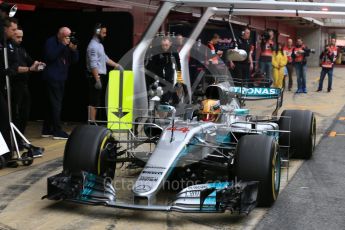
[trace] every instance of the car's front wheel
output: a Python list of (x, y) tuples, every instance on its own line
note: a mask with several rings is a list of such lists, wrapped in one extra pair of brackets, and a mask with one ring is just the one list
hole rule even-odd
[(241, 137), (237, 145), (235, 164), (235, 173), (237, 180), (250, 181), (259, 181), (258, 190), (258, 194), (257, 201), (259, 206), (267, 207), (272, 205), (277, 198), (280, 186), (281, 164), (280, 155), (278, 149), (278, 145), (273, 137), (264, 135), (248, 135)]
[(100, 126), (83, 125), (75, 128), (67, 141), (64, 153), (63, 166), (64, 171), (70, 173), (78, 173), (82, 171), (88, 172), (100, 176), (104, 176), (113, 177), (115, 172), (116, 141), (112, 138), (111, 133), (108, 129)]

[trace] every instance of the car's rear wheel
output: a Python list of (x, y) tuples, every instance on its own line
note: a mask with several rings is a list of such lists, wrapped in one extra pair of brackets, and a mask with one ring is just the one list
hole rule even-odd
[(235, 168), (235, 174), (238, 180), (247, 181), (259, 181), (258, 190), (258, 196), (257, 198), (258, 206), (267, 207), (272, 205), (277, 198), (280, 186), (281, 165), (280, 156), (277, 143), (273, 137), (264, 135), (245, 135), (239, 140), (236, 151)]
[(283, 146), (289, 146), (290, 154), (293, 158), (307, 159), (311, 158), (313, 152), (315, 147), (316, 139), (316, 120), (314, 115), (311, 111), (307, 110), (284, 110), (281, 115), (279, 122), (279, 130), (291, 130), (290, 134), (288, 133), (280, 133), (279, 144)]
[(75, 128), (71, 134), (66, 144), (64, 155), (63, 168), (65, 172), (72, 173), (78, 173), (82, 171), (92, 173), (96, 175), (113, 177), (115, 172), (115, 156), (116, 152), (111, 151), (116, 151), (116, 147), (113, 139), (109, 130), (103, 127), (99, 126), (84, 125)]

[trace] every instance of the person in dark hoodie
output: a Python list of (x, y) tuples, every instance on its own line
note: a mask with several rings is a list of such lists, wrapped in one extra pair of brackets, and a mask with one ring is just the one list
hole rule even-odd
[(69, 66), (79, 60), (79, 53), (77, 49), (77, 45), (72, 43), (70, 39), (71, 31), (68, 27), (61, 27), (56, 35), (51, 37), (46, 41), (44, 53), (44, 61), (46, 64), (43, 74), (43, 79), (45, 82), (47, 92), (48, 104), (46, 117), (43, 126), (41, 136), (44, 137), (49, 137), (53, 136), (53, 139), (68, 139), (69, 135), (62, 130), (60, 123), (61, 110), (64, 91), (65, 82), (68, 76), (68, 72)]

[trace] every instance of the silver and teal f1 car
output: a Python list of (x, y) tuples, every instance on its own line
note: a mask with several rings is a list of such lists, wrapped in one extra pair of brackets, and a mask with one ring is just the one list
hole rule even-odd
[[(175, 108), (168, 105), (159, 105), (154, 113), (135, 113), (135, 120), (129, 124), (122, 124), (127, 128), (125, 134), (99, 126), (80, 126), (73, 131), (65, 147), (62, 173), (48, 178), (48, 194), (44, 197), (53, 200), (64, 200), (93, 205), (103, 205), (109, 207), (142, 210), (191, 212), (201, 213), (206, 212), (216, 213), (228, 211), (242, 213), (248, 213), (257, 205), (266, 207), (272, 205), (278, 197), (280, 184), (282, 159), (290, 156), (309, 159), (315, 147), (316, 122), (312, 111), (285, 110), (280, 117), (275, 117), (282, 104), (282, 90), (264, 87), (249, 88), (232, 86), (226, 81), (207, 87), (206, 99), (219, 101), (219, 106), (212, 105), (211, 110), (216, 111), (217, 120), (198, 119), (200, 115), (186, 109), (185, 116), (176, 115)], [(191, 101), (192, 89), (190, 82), (188, 61), (191, 49), (209, 18), (215, 15), (229, 14), (229, 20), (234, 8), (263, 8), (286, 9), (287, 2), (278, 7), (277, 3), (265, 4), (254, 1), (168, 0), (163, 3), (130, 59), (134, 75), (134, 94), (139, 96), (134, 98), (134, 108), (141, 111), (149, 108), (147, 97), (145, 77), (145, 54), (147, 50), (170, 10), (181, 7), (205, 7), (203, 14), (180, 53), (182, 75)], [(277, 106), (273, 116), (254, 116), (241, 106), (245, 100), (277, 99)], [(230, 52), (228, 56), (240, 58), (236, 61), (244, 61), (243, 53), (236, 49)], [(116, 186), (118, 181), (125, 181), (124, 186)], [(299, 9), (295, 4), (291, 4), (290, 9)], [(116, 112), (123, 115), (122, 107)]]
[[(208, 87), (206, 94), (209, 99), (218, 99), (226, 110), (219, 114), (217, 121), (205, 121), (193, 112), (186, 116), (175, 116), (175, 108), (168, 105), (160, 105), (156, 108), (159, 114), (169, 114), (165, 118), (153, 117), (134, 122), (126, 137), (105, 127), (84, 125), (75, 129), (67, 142), (64, 154), (63, 171), (59, 174), (48, 178), (48, 194), (44, 197), (54, 200), (66, 200), (86, 204), (107, 206), (117, 208), (163, 211), (194, 212), (223, 212), (227, 210), (239, 213), (248, 213), (257, 205), (266, 207), (272, 205), (278, 197), (281, 173), (281, 161), (284, 157), (293, 156), (301, 158), (310, 158), (314, 148), (316, 124), (313, 113), (309, 111), (291, 110), (284, 111), (281, 117), (260, 117), (250, 115), (248, 110), (240, 107), (240, 100), (277, 99), (277, 108), (281, 106), (282, 94), (281, 89), (269, 88), (253, 88), (233, 87), (224, 82)], [(115, 171), (126, 162), (136, 165), (136, 173), (132, 173), (130, 190), (126, 191), (115, 186), (116, 181), (128, 178)], [(121, 194), (126, 196), (126, 202), (121, 201)], [(178, 185), (172, 189), (171, 184)], [(162, 198), (170, 198), (162, 202)]]

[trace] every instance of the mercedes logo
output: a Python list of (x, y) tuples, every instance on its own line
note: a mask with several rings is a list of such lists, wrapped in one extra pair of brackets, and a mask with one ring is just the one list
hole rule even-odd
[(147, 185), (139, 185), (135, 187), (134, 190), (134, 191), (139, 192), (147, 192), (151, 190), (151, 186)]

